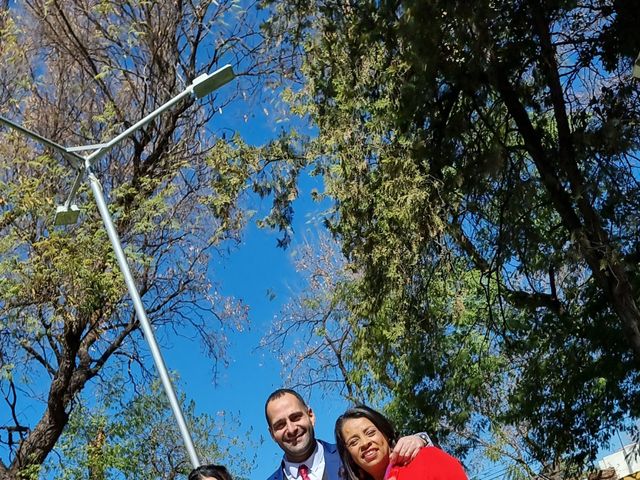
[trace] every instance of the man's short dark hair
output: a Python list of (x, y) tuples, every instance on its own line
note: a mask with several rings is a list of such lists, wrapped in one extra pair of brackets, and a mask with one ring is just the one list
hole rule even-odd
[(308, 409), (308, 407), (305, 401), (300, 394), (295, 391), (291, 389), (285, 388), (281, 388), (272, 392), (268, 397), (265, 403), (265, 416), (267, 423), (270, 429), (270, 421), (268, 416), (267, 411), (268, 404), (272, 401), (281, 397), (287, 394), (291, 395), (298, 399), (303, 406)]

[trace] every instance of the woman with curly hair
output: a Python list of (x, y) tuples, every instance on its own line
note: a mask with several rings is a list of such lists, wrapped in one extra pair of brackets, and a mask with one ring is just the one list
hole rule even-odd
[(431, 446), (422, 448), (414, 460), (407, 465), (399, 466), (390, 464), (389, 457), (397, 436), (394, 428), (387, 418), (378, 412), (361, 404), (348, 410), (336, 420), (335, 434), (338, 451), (342, 460), (347, 480), (468, 480), (460, 462), (438, 448)]

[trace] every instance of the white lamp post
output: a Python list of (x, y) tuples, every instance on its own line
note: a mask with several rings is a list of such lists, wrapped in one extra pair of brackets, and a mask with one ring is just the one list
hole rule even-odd
[[(1, 116), (0, 122), (45, 145), (60, 153), (71, 165), (76, 170), (77, 174), (70, 193), (64, 205), (57, 207), (54, 223), (60, 225), (75, 223), (80, 209), (72, 202), (85, 174), (89, 179), (91, 188), (106, 230), (112, 245), (144, 334), (175, 417), (191, 462), (194, 468), (200, 465), (192, 440), (149, 320), (132, 275), (118, 235), (107, 207), (100, 183), (92, 171), (92, 165), (112, 148), (135, 131), (189, 95), (202, 98), (232, 80), (235, 76), (229, 64), (210, 74), (204, 74), (198, 77), (183, 91), (135, 124), (108, 142), (103, 144), (74, 147), (64, 147)], [(79, 151), (90, 151), (86, 156), (78, 155)]]

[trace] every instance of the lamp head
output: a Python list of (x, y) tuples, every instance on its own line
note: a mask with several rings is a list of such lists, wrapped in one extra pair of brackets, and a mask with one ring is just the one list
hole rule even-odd
[(202, 74), (195, 79), (192, 84), (193, 93), (196, 98), (200, 98), (204, 97), (225, 84), (232, 80), (235, 76), (231, 65), (228, 64), (217, 70), (211, 74)]
[(77, 205), (73, 204), (68, 206), (64, 205), (57, 207), (54, 219), (54, 226), (61, 226), (75, 224), (77, 221), (80, 211)]

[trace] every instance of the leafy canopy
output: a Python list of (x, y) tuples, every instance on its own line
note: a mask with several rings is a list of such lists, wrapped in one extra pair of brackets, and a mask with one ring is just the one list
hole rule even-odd
[(631, 65), (640, 48), (640, 34), (633, 21), (640, 13), (635, 2), (609, 1), (528, 0), (309, 2), (266, 2), (274, 10), (265, 27), (272, 36), (279, 59), (289, 59), (286, 70), (300, 72), (289, 94), (293, 109), (318, 126), (318, 137), (308, 142), (305, 154), (324, 177), (327, 195), (337, 203), (330, 225), (353, 269), (363, 274), (349, 299), (354, 340), (350, 354), (357, 373), (388, 387), (382, 398), (393, 398), (392, 407), (405, 422), (425, 418), (461, 433), (477, 419), (524, 429), (531, 456), (544, 464), (568, 455), (578, 462), (592, 459), (615, 430), (639, 415), (640, 317), (639, 237), (640, 187), (638, 152), (638, 85), (630, 79)]

